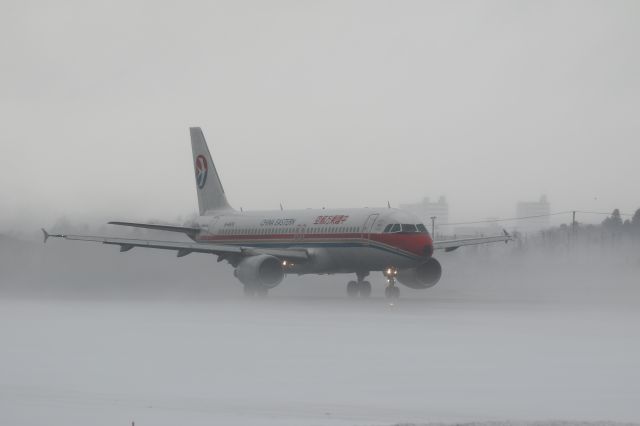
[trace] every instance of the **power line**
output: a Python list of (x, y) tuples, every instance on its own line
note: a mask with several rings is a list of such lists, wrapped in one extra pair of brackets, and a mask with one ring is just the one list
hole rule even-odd
[(558, 212), (546, 214), (538, 215), (526, 216), (509, 218), (505, 218), (491, 219), (479, 221), (463, 222), (452, 223), (440, 224), (439, 226), (470, 225), (471, 224), (492, 223), (509, 221), (529, 219), (545, 217), (572, 213), (572, 211), (564, 211), (562, 212)]
[[(605, 215), (609, 216), (613, 213), (598, 212), (590, 211), (584, 211), (576, 210), (576, 213), (590, 214), (601, 215)], [(619, 214), (622, 216), (633, 216), (633, 214), (628, 213), (624, 213), (620, 212)]]
[[(546, 217), (569, 214), (577, 213), (586, 214), (593, 214), (610, 216), (612, 213), (598, 212), (589, 211), (573, 210), (567, 210), (569, 211), (564, 211), (545, 214), (537, 215), (526, 216), (507, 218), (490, 219), (478, 221), (447, 223), (439, 224), (440, 227), (445, 226), (452, 226), (465, 225), (478, 224), (493, 223), (513, 221), (519, 220), (523, 220)], [(620, 213), (621, 216), (633, 216), (633, 214), (624, 213)]]

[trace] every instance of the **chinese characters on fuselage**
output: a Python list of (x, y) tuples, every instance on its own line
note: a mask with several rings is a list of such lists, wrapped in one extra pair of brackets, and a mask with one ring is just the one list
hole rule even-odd
[(347, 215), (331, 215), (327, 216), (318, 216), (315, 220), (313, 224), (318, 225), (318, 224), (325, 225), (338, 225), (343, 223), (347, 220), (349, 216)]

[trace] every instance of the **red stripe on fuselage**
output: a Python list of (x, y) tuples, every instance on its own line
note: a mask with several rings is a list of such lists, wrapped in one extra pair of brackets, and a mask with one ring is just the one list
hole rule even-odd
[(292, 246), (299, 242), (312, 242), (316, 240), (320, 240), (324, 242), (367, 239), (399, 249), (421, 257), (430, 257), (433, 252), (433, 242), (431, 237), (425, 233), (388, 233), (380, 234), (342, 233), (332, 234), (304, 234), (303, 238), (300, 234), (265, 234), (261, 235), (257, 234), (253, 235), (248, 234), (224, 235), (207, 235), (201, 236), (196, 240), (210, 242), (236, 242), (248, 240), (255, 242), (270, 241), (290, 241)]
[(384, 233), (382, 234), (370, 234), (370, 239), (379, 242), (395, 247), (419, 256), (425, 256), (430, 257), (433, 252), (433, 243), (432, 239), (427, 233)]

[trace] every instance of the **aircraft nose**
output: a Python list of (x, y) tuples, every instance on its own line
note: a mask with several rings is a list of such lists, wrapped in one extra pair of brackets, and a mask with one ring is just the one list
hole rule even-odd
[(428, 243), (424, 246), (423, 251), (423, 252), (426, 256), (430, 257), (432, 256), (434, 251), (433, 245), (432, 243)]

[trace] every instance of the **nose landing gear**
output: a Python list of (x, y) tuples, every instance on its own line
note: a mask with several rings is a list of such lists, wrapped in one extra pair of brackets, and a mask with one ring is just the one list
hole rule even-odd
[(364, 298), (368, 298), (371, 294), (372, 287), (369, 281), (365, 281), (364, 278), (370, 273), (366, 272), (367, 273), (357, 273), (357, 281), (349, 281), (347, 285), (347, 293), (349, 297), (355, 297), (359, 295)]
[(389, 299), (398, 299), (400, 294), (400, 289), (396, 285), (396, 281), (397, 269), (391, 267), (382, 272), (387, 279), (388, 284), (385, 290), (385, 296)]

